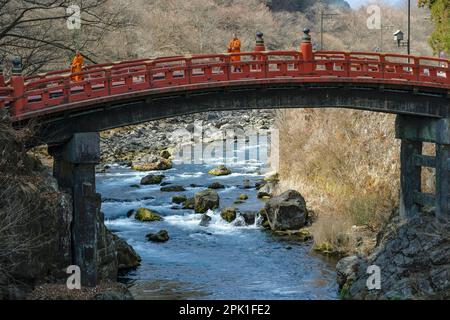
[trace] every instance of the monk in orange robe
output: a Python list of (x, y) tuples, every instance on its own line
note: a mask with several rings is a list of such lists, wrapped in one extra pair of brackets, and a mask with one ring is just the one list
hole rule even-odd
[[(229, 43), (228, 48), (228, 52), (231, 53), (237, 53), (241, 52), (241, 41), (237, 38), (236, 34), (233, 34), (233, 38)], [(231, 59), (231, 61), (241, 61), (240, 56), (232, 56)]]
[[(71, 73), (77, 73), (82, 72), (84, 62), (84, 58), (83, 57), (78, 51), (72, 61), (71, 68)], [(82, 75), (75, 75), (71, 77), (72, 81), (77, 82), (82, 81), (83, 79)]]

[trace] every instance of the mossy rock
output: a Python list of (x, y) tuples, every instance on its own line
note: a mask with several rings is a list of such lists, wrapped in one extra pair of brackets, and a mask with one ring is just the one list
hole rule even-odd
[(242, 200), (236, 200), (236, 202), (235, 200), (233, 204), (242, 204), (246, 202)]
[(185, 201), (184, 201), (183, 205), (183, 209), (186, 209), (193, 210), (195, 205), (195, 199), (193, 198), (189, 198)]
[(181, 204), (187, 201), (187, 197), (183, 195), (176, 195), (178, 196), (173, 196), (172, 198), (172, 202), (177, 204)]
[(281, 230), (274, 231), (274, 235), (275, 234), (279, 236), (286, 236), (294, 240), (305, 242), (313, 239), (313, 237), (311, 233), (308, 228), (303, 228), (299, 230), (291, 230), (279, 231)]
[(172, 168), (173, 166), (172, 161), (169, 159), (160, 158), (158, 161), (150, 163), (134, 164), (132, 165), (132, 169), (136, 171), (147, 171), (164, 170), (168, 170)]
[(148, 241), (157, 242), (165, 242), (169, 240), (169, 235), (167, 230), (160, 230), (159, 232), (155, 233), (150, 233), (146, 235), (146, 237)]
[(249, 198), (247, 194), (240, 194), (238, 198), (239, 200), (244, 201), (249, 199)]
[(270, 224), (268, 220), (267, 220), (262, 223), (262, 227), (266, 229), (271, 229)]
[(142, 178), (140, 182), (141, 185), (148, 185), (161, 184), (161, 183), (165, 176), (163, 175), (155, 175), (151, 174)]
[(235, 220), (237, 215), (237, 211), (236, 208), (232, 207), (228, 207), (221, 210), (221, 218), (230, 223), (234, 221)]
[(187, 190), (182, 186), (176, 185), (175, 185), (171, 185), (160, 188), (160, 191), (165, 192), (183, 192)]
[(194, 197), (194, 209), (196, 213), (205, 213), (209, 210), (213, 210), (219, 208), (219, 203), (220, 201), (219, 196), (216, 191), (209, 189), (207, 189), (202, 191), (195, 194)]
[(130, 188), (140, 189), (140, 185), (134, 184), (129, 186), (131, 187)]
[(160, 215), (146, 208), (138, 208), (135, 215), (135, 219), (145, 222), (162, 221), (163, 219)]
[(230, 169), (223, 165), (221, 165), (209, 171), (208, 174), (216, 176), (224, 176), (229, 175), (232, 173)]

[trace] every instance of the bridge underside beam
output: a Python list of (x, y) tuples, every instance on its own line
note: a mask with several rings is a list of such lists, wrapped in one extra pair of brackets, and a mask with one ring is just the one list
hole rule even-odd
[(126, 99), (114, 101), (99, 101), (93, 106), (89, 105), (83, 106), (78, 109), (71, 109), (61, 108), (60, 114), (53, 114), (51, 118), (42, 117), (37, 135), (41, 141), (30, 142), (31, 146), (45, 143), (59, 143), (68, 139), (76, 132), (95, 132), (160, 119), (202, 112), (261, 109), (310, 108), (350, 108), (370, 111), (412, 115), (437, 118), (448, 117), (448, 99), (438, 95), (415, 94), (406, 86), (403, 91), (396, 87), (396, 90), (382, 90), (377, 86), (362, 86), (357, 87), (346, 84), (324, 84), (315, 86), (304, 84), (291, 84), (289, 85), (269, 86), (265, 85), (242, 87), (226, 87), (219, 89), (204, 89), (196, 91), (183, 91), (162, 94), (132, 95)]
[(72, 260), (73, 264), (79, 266), (81, 270), (81, 282), (83, 286), (92, 287), (97, 284), (97, 265), (96, 260), (97, 238), (97, 217), (99, 213), (101, 205), (101, 196), (95, 192), (95, 166), (100, 160), (99, 133), (77, 133), (66, 144), (49, 147), (49, 152), (54, 158), (54, 164), (53, 173), (58, 182), (60, 188), (72, 194), (73, 202), (72, 239)]
[[(420, 207), (429, 206), (435, 207), (436, 216), (440, 219), (450, 219), (449, 207), (450, 195), (450, 173), (449, 169), (450, 155), (450, 118), (437, 119), (399, 115), (396, 121), (396, 137), (401, 139), (401, 165), (400, 210), (401, 215), (406, 218), (411, 218), (417, 215), (420, 210)], [(421, 170), (422, 166), (435, 167), (435, 195), (421, 193)], [(422, 155), (423, 142), (436, 143), (436, 153), (434, 157)]]

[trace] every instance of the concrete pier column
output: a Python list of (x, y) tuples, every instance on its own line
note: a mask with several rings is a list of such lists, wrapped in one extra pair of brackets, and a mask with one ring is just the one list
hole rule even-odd
[(414, 141), (406, 139), (401, 139), (400, 161), (401, 165), (400, 182), (400, 214), (404, 219), (409, 219), (415, 216), (419, 213), (419, 207), (415, 200), (416, 195), (421, 192), (421, 167), (416, 165), (415, 160), (416, 156), (421, 156), (423, 144), (419, 141)]
[(95, 166), (100, 160), (99, 133), (76, 133), (70, 141), (63, 145), (49, 147), (49, 152), (54, 158), (54, 168), (53, 173), (59, 184), (60, 188), (70, 192), (73, 199), (72, 242), (72, 262), (81, 268), (81, 282), (83, 286), (92, 287), (97, 285), (97, 263), (96, 259), (97, 237), (97, 216), (99, 213), (101, 205), (101, 196), (95, 192), (96, 188), (95, 181)]

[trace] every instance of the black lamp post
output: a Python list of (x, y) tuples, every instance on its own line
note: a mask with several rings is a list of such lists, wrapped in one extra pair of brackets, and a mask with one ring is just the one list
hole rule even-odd
[(411, 0), (408, 0), (408, 20), (407, 35), (407, 39), (408, 40), (404, 41), (404, 33), (400, 30), (396, 31), (394, 34), (394, 40), (397, 41), (398, 47), (407, 47), (407, 54), (410, 55), (411, 53), (411, 10), (410, 4), (411, 6)]

